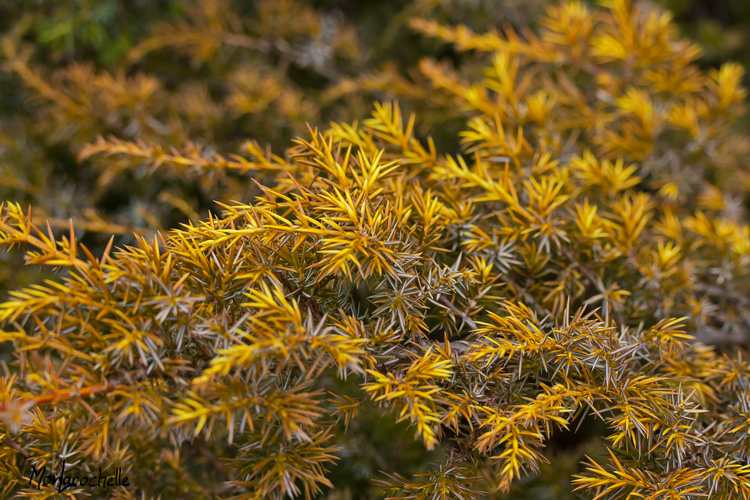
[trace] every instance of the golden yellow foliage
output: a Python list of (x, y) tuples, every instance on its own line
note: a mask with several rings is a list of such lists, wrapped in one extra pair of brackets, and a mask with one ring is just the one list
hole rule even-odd
[[(391, 469), (379, 483), (388, 498), (498, 498), (557, 458), (544, 449), (558, 435), (595, 421), (604, 453), (589, 459), (570, 487), (595, 499), (750, 499), (748, 357), (744, 347), (729, 355), (695, 340), (732, 339), (750, 327), (750, 231), (743, 207), (747, 192), (737, 173), (747, 176), (748, 136), (734, 126), (746, 100), (738, 65), (707, 73), (694, 66), (700, 50), (679, 38), (667, 15), (625, 0), (615, 0), (610, 8), (591, 8), (573, 1), (549, 9), (538, 34), (511, 30), (481, 35), (421, 19), (411, 23), (421, 32), (490, 56), (461, 76), (430, 60), (419, 66), (432, 87), (409, 86), (411, 99), (442, 94), (466, 120), (461, 154), (438, 154), (435, 142), (419, 136), (418, 120), (393, 101), (376, 105), (370, 118), (359, 123), (335, 123), (297, 138), (284, 155), (274, 155), (249, 142), (237, 155), (208, 154), (192, 143), (171, 150), (139, 140), (101, 139), (83, 148), (82, 157), (202, 173), (238, 171), (257, 177), (258, 196), (251, 202), (225, 201), (221, 213), (96, 256), (70, 232), (61, 238), (36, 226), (18, 204), (5, 204), (0, 222), (0, 246), (24, 247), (27, 263), (65, 270), (57, 279), (16, 291), (0, 306), (1, 340), (12, 341), (18, 350), (0, 382), (3, 491), (7, 497), (25, 488), (20, 462), (50, 463), (72, 449), (84, 468), (116, 463), (138, 477), (145, 495), (159, 490), (148, 482), (168, 475), (176, 495), (186, 498), (315, 498), (333, 485), (327, 471), (345, 450), (345, 437), (366, 408), (412, 426), (417, 440), (438, 457), (429, 470), (408, 478)], [(213, 56), (221, 43), (238, 43), (219, 5), (195, 18), (210, 25), (194, 32), (197, 22), (166, 26), (142, 51), (169, 43), (200, 61)], [(184, 442), (201, 451), (203, 465), (222, 461), (214, 484), (182, 477)], [(231, 101), (247, 113), (271, 104), (240, 92)], [(268, 3), (263, 15), (274, 16), (286, 2)], [(345, 83), (372, 90), (373, 78)], [(117, 85), (151, 88), (139, 80), (122, 80)], [(351, 393), (329, 394), (346, 380)]]

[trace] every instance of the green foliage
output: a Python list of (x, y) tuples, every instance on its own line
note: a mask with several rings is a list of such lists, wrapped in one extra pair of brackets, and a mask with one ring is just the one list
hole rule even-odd
[[(743, 347), (728, 353), (706, 344), (745, 341), (750, 321), (750, 227), (747, 223), (750, 138), (738, 124), (746, 102), (742, 67), (731, 62), (713, 71), (698, 68), (699, 47), (680, 38), (668, 15), (650, 6), (619, 0), (604, 8), (570, 2), (548, 8), (533, 29), (520, 27), (482, 33), (444, 23), (453, 3), (416, 2), (405, 7), (397, 21), (461, 54), (461, 65), (426, 56), (409, 73), (390, 66), (366, 69), (353, 33), (306, 4), (278, 1), (253, 3), (252, 13), (239, 20), (229, 2), (197, 2), (176, 19), (157, 25), (127, 52), (128, 73), (74, 63), (51, 76), (40, 76), (23, 46), (23, 26), (3, 39), (4, 66), (39, 99), (40, 124), (6, 137), (14, 163), (35, 157), (39, 170), (9, 173), (4, 184), (39, 202), (49, 190), (44, 155), (21, 148), (22, 133), (51, 137), (77, 161), (99, 169), (79, 207), (84, 215), (56, 235), (62, 217), (43, 228), (16, 201), (2, 205), (0, 244), (56, 276), (16, 290), (0, 306), (1, 338), (15, 347), (0, 379), (0, 472), (4, 497), (58, 495), (52, 488), (31, 489), (23, 475), (31, 464), (59, 469), (64, 458), (84, 473), (121, 466), (135, 486), (115, 491), (121, 498), (472, 498), (721, 499), (750, 498), (748, 354)], [(131, 180), (128, 202), (140, 199), (149, 230), (170, 226), (162, 204), (173, 206), (191, 219), (178, 228), (134, 236), (131, 245), (82, 241), (75, 230), (127, 234), (133, 227), (85, 211)], [(423, 114), (406, 114), (395, 101), (382, 100), (363, 121), (351, 118), (372, 93), (395, 97)], [(152, 73), (161, 52), (181, 55), (193, 68)], [(204, 216), (201, 200), (210, 194), (222, 202)], [(69, 495), (98, 498), (106, 493), (78, 488)], [(459, 120), (464, 124), (455, 137), (443, 139)], [(304, 125), (338, 117), (327, 126)], [(275, 147), (293, 135), (292, 147)]]
[(676, 20), (685, 34), (697, 40), (704, 49), (705, 53), (702, 64), (717, 65), (728, 59), (732, 59), (742, 63), (747, 69), (750, 65), (750, 58), (744, 49), (749, 42), (750, 14), (750, 4), (742, 0), (725, 0), (716, 2), (704, 0), (697, 0), (690, 2), (686, 2), (674, 0), (659, 0), (659, 2), (674, 12)]

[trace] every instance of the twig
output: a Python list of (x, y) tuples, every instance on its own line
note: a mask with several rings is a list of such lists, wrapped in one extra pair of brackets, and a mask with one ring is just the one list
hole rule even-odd
[(82, 397), (88, 397), (104, 393), (111, 392), (117, 385), (114, 381), (88, 387), (67, 389), (67, 390), (45, 394), (29, 399), (21, 399), (0, 403), (0, 412), (4, 412), (8, 409), (10, 405), (20, 408), (26, 408), (27, 410), (37, 405), (46, 403), (55, 402), (66, 399)]
[(440, 297), (440, 302), (447, 306), (453, 313), (462, 318), (465, 324), (469, 326), (473, 330), (477, 329), (477, 325), (466, 312), (460, 310), (451, 302), (444, 297)]
[(709, 295), (712, 295), (732, 300), (736, 300), (739, 304), (746, 306), (750, 305), (750, 298), (738, 292), (713, 285), (699, 283), (695, 285), (696, 290), (700, 291)]
[(512, 287), (514, 288), (517, 294), (521, 295), (527, 304), (532, 306), (537, 313), (543, 318), (551, 315), (550, 311), (547, 310), (543, 307), (523, 288), (517, 284), (514, 280), (507, 276), (503, 276), (503, 280)]
[(3, 438), (2, 443), (10, 446), (24, 457), (24, 459), (28, 459), (30, 456), (29, 452), (20, 445), (11, 439), (11, 438), (7, 436)]

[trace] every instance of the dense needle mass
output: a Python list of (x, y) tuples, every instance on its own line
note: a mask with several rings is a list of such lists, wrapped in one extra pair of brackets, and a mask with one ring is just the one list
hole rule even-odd
[[(328, 479), (361, 415), (376, 412), (405, 423), (435, 462), (412, 478), (384, 467), (377, 484), (391, 498), (509, 498), (555, 456), (546, 445), (585, 422), (598, 455), (587, 458), (570, 486), (592, 498), (750, 499), (750, 396), (747, 391), (750, 366), (743, 348), (729, 355), (693, 340), (745, 340), (750, 314), (750, 229), (735, 199), (744, 200), (750, 185), (750, 138), (734, 125), (745, 104), (741, 67), (730, 63), (706, 73), (694, 65), (699, 49), (678, 37), (667, 15), (619, 0), (612, 9), (592, 9), (574, 1), (549, 9), (539, 31), (478, 34), (415, 18), (414, 28), (478, 55), (464, 76), (426, 59), (420, 66), (424, 82), (400, 82), (413, 100), (450, 102), (466, 120), (461, 154), (439, 154), (433, 139), (419, 137), (418, 117), (404, 115), (396, 102), (376, 104), (370, 117), (358, 123), (335, 123), (297, 138), (285, 153), (274, 155), (250, 142), (237, 154), (206, 153), (197, 145), (171, 151), (145, 142), (103, 137), (81, 149), (81, 158), (203, 173), (232, 171), (253, 175), (259, 195), (249, 203), (225, 200), (220, 213), (117, 250), (111, 244), (98, 257), (77, 241), (73, 227), (62, 238), (33, 224), (19, 204), (4, 204), (0, 226), (0, 246), (25, 248), (27, 263), (65, 270), (55, 279), (18, 290), (0, 305), (1, 339), (14, 342), (15, 356), (1, 380), (0, 472), (6, 496), (25, 488), (24, 461), (55, 464), (64, 455), (75, 456), (82, 468), (121, 467), (146, 494), (167, 491), (174, 497), (313, 498), (336, 486)], [(211, 469), (213, 483), (186, 477), (187, 467)], [(374, 88), (385, 77), (350, 80), (346, 88)]]

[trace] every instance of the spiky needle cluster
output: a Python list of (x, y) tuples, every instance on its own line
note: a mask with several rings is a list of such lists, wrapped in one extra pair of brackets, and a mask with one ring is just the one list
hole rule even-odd
[[(692, 65), (697, 49), (677, 39), (668, 18), (619, 0), (611, 10), (590, 10), (575, 1), (549, 11), (541, 34), (478, 35), (415, 20), (416, 27), (466, 48), (494, 54), (479, 83), (469, 84), (425, 62), (423, 66), (437, 86), (453, 93), (471, 117), (462, 136), (465, 155), (438, 155), (433, 142), (416, 137), (414, 116), (404, 119), (398, 104), (380, 104), (362, 124), (335, 124), (298, 139), (282, 158), (253, 147), (233, 159), (166, 153), (143, 144), (103, 139), (83, 153), (220, 169), (241, 168), (273, 180), (252, 203), (226, 202), (223, 213), (156, 238), (96, 256), (77, 241), (74, 230), (62, 238), (36, 226), (16, 203), (3, 207), (0, 245), (25, 248), (28, 263), (65, 269), (59, 279), (19, 290), (0, 306), (4, 339), (16, 344), (15, 357), (0, 380), (3, 494), (33, 495), (21, 473), (28, 463), (56, 466), (64, 459), (82, 469), (119, 465), (132, 475), (138, 490), (117, 491), (123, 498), (160, 493), (170, 497), (315, 498), (332, 486), (326, 473), (342, 451), (339, 431), (372, 407), (410, 425), (417, 440), (440, 457), (431, 469), (410, 479), (390, 469), (379, 483), (390, 498), (480, 499), (507, 492), (550, 459), (544, 445), (562, 431), (593, 421), (601, 424), (604, 455), (590, 458), (573, 483), (580, 494), (599, 499), (750, 499), (750, 400), (747, 356), (722, 354), (688, 338), (724, 324), (746, 330), (750, 233), (741, 208), (719, 190), (728, 185), (742, 203), (749, 174), (731, 163), (748, 155), (748, 138), (731, 129), (745, 98), (737, 65), (706, 74)], [(333, 395), (325, 390), (346, 380), (356, 391)], [(197, 468), (212, 471), (213, 482), (185, 472)], [(669, 168), (701, 169), (672, 179)], [(83, 489), (70, 495), (97, 495)]]

